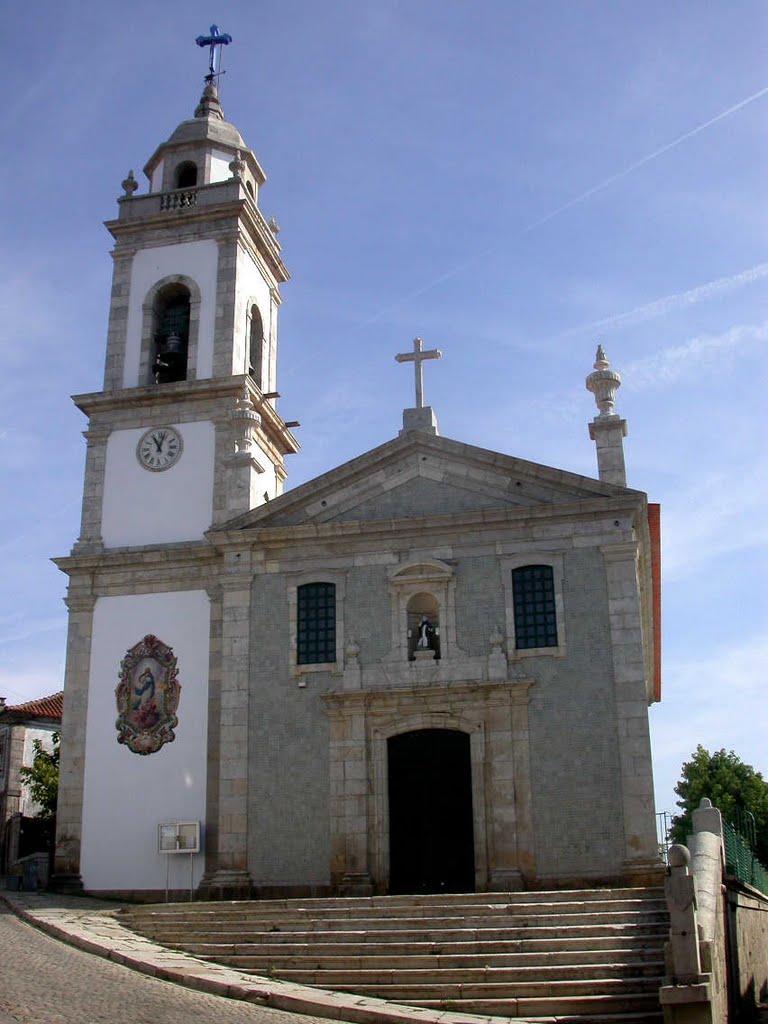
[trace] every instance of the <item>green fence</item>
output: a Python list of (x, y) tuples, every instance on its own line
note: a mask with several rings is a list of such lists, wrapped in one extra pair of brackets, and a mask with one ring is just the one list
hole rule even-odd
[(740, 816), (735, 823), (727, 820), (723, 821), (725, 851), (726, 855), (726, 871), (740, 881), (750, 885), (768, 895), (768, 871), (756, 857), (748, 839), (754, 844), (754, 820), (751, 815)]

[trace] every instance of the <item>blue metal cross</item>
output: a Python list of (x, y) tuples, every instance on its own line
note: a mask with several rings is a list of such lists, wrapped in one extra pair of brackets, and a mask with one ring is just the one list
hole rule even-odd
[[(210, 36), (198, 36), (195, 41), (199, 47), (210, 46), (209, 69), (209, 73), (206, 77), (206, 82), (212, 82), (219, 72), (216, 66), (216, 62), (217, 54), (216, 47), (221, 47), (228, 44), (232, 41), (232, 37), (228, 34), (223, 34), (219, 32), (218, 28), (215, 24), (210, 27)], [(218, 53), (220, 68), (220, 49)]]

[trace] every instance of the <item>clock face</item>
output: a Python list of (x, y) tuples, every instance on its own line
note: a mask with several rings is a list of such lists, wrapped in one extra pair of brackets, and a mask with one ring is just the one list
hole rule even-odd
[(174, 465), (181, 456), (183, 445), (182, 439), (179, 433), (171, 427), (164, 426), (150, 429), (144, 433), (137, 444), (136, 453), (138, 460), (143, 467), (151, 471), (163, 471)]

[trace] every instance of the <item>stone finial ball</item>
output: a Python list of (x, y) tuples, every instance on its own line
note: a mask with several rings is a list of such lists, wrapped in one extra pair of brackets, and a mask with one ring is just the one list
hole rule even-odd
[(687, 867), (690, 863), (691, 859), (691, 855), (689, 850), (684, 844), (673, 844), (668, 851), (668, 863), (671, 868)]

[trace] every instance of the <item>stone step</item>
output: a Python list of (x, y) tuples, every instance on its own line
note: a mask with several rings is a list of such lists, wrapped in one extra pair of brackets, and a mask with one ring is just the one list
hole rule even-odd
[(361, 897), (294, 898), (290, 899), (179, 903), (140, 905), (125, 908), (120, 912), (129, 915), (141, 915), (147, 912), (159, 915), (172, 915), (181, 911), (190, 914), (220, 914), (232, 911), (239, 914), (243, 909), (256, 907), (265, 912), (283, 913), (287, 910), (306, 908), (314, 912), (325, 909), (336, 910), (340, 905), (346, 908), (382, 908), (391, 909), (400, 907), (410, 910), (424, 906), (459, 906), (525, 903), (583, 902), (591, 900), (650, 899), (663, 900), (663, 888), (628, 887), (612, 889), (602, 888), (579, 890), (553, 890), (458, 894), (437, 894)]
[[(632, 986), (654, 984), (657, 988), (664, 973), (664, 962), (656, 960), (644, 964), (620, 963), (608, 964), (500, 967), (482, 966), (435, 970), (414, 968), (406, 963), (390, 970), (376, 969), (299, 969), (295, 968), (273, 969), (271, 976), (286, 981), (325, 988), (359, 991), (364, 987), (373, 986), (378, 990), (383, 986), (417, 986), (421, 991), (432, 985), (458, 985), (463, 993), (468, 987), (534, 984), (547, 990), (556, 982), (573, 982), (598, 985), (609, 982), (632, 980)], [(238, 961), (232, 964), (240, 970), (245, 970)]]
[(600, 995), (571, 997), (515, 998), (413, 999), (407, 1005), (469, 1014), (508, 1017), (525, 1017), (527, 1024), (539, 1018), (547, 1019), (547, 1024), (553, 1024), (551, 1017), (568, 1024), (592, 1024), (596, 1020), (604, 1024), (622, 1021), (631, 1021), (646, 1024), (663, 1020), (657, 993), (630, 993), (620, 995)]
[(616, 936), (641, 940), (665, 935), (664, 922), (638, 924), (629, 922), (618, 925), (570, 926), (567, 930), (559, 925), (495, 928), (414, 929), (396, 932), (392, 930), (322, 931), (295, 931), (278, 929), (260, 933), (246, 928), (241, 931), (219, 932), (208, 930), (193, 931), (189, 929), (164, 932), (160, 930), (140, 929), (141, 933), (161, 943), (174, 945), (198, 942), (214, 942), (218, 944), (241, 945), (245, 943), (297, 943), (314, 947), (343, 943), (365, 944), (429, 942), (432, 946), (466, 942), (525, 943), (536, 940), (597, 939)]
[(386, 953), (360, 954), (360, 946), (352, 944), (329, 954), (325, 949), (308, 951), (306, 945), (264, 947), (259, 945), (223, 946), (212, 944), (184, 944), (185, 950), (195, 957), (234, 964), (257, 973), (286, 969), (323, 970), (378, 970), (413, 969), (436, 970), (487, 967), (568, 966), (614, 964), (646, 964), (659, 961), (662, 945), (661, 941), (652, 945), (620, 947), (615, 943), (603, 949), (567, 949), (560, 951), (512, 952), (503, 947), (503, 951), (492, 952), (454, 953), (452, 946), (444, 953), (414, 952), (408, 947), (392, 944)]
[(124, 924), (155, 940), (187, 951), (198, 958), (288, 982), (375, 997), (416, 1006), (492, 1016), (568, 1019), (569, 1024), (598, 1020), (602, 1024), (641, 1024), (661, 1020), (658, 992), (664, 971), (663, 948), (668, 929), (666, 908), (659, 889), (596, 890), (580, 891), (273, 901), (133, 907), (119, 913)]
[(154, 908), (128, 908), (121, 911), (122, 916), (145, 922), (157, 920), (167, 924), (173, 922), (196, 925), (202, 921), (218, 922), (235, 920), (248, 922), (282, 920), (337, 920), (342, 919), (381, 920), (417, 919), (447, 917), (493, 917), (562, 914), (636, 912), (664, 912), (667, 906), (662, 898), (643, 898), (575, 900), (525, 900), (491, 903), (477, 902), (449, 905), (442, 904), (413, 906), (401, 905), (379, 905), (347, 906), (343, 900), (335, 907), (319, 907), (309, 904), (301, 904), (284, 908), (257, 903), (229, 904), (217, 910), (216, 905), (207, 905), (204, 911), (196, 910), (194, 904), (176, 905), (174, 909)]
[(417, 931), (429, 935), (450, 930), (527, 930), (538, 927), (558, 927), (564, 930), (582, 926), (629, 925), (658, 925), (666, 923), (666, 915), (662, 912), (619, 911), (614, 913), (575, 913), (568, 915), (567, 921), (553, 915), (533, 915), (496, 918), (484, 918), (467, 915), (445, 916), (426, 919), (412, 918), (377, 918), (373, 919), (351, 918), (327, 919), (289, 918), (279, 919), (270, 923), (258, 920), (212, 921), (203, 925), (170, 921), (167, 928), (157, 922), (145, 925), (139, 922), (135, 925), (148, 934), (210, 934), (235, 933), (246, 934), (250, 932), (268, 933), (282, 931), (311, 934), (317, 932), (398, 932)]
[(387, 1000), (407, 1003), (413, 1005), (414, 1001), (468, 999), (560, 999), (575, 997), (613, 996), (619, 999), (629, 996), (649, 995), (658, 999), (659, 978), (637, 978), (628, 983), (620, 979), (588, 979), (584, 980), (507, 982), (443, 983), (433, 980), (410, 984), (401, 983), (339, 986), (340, 990)]

